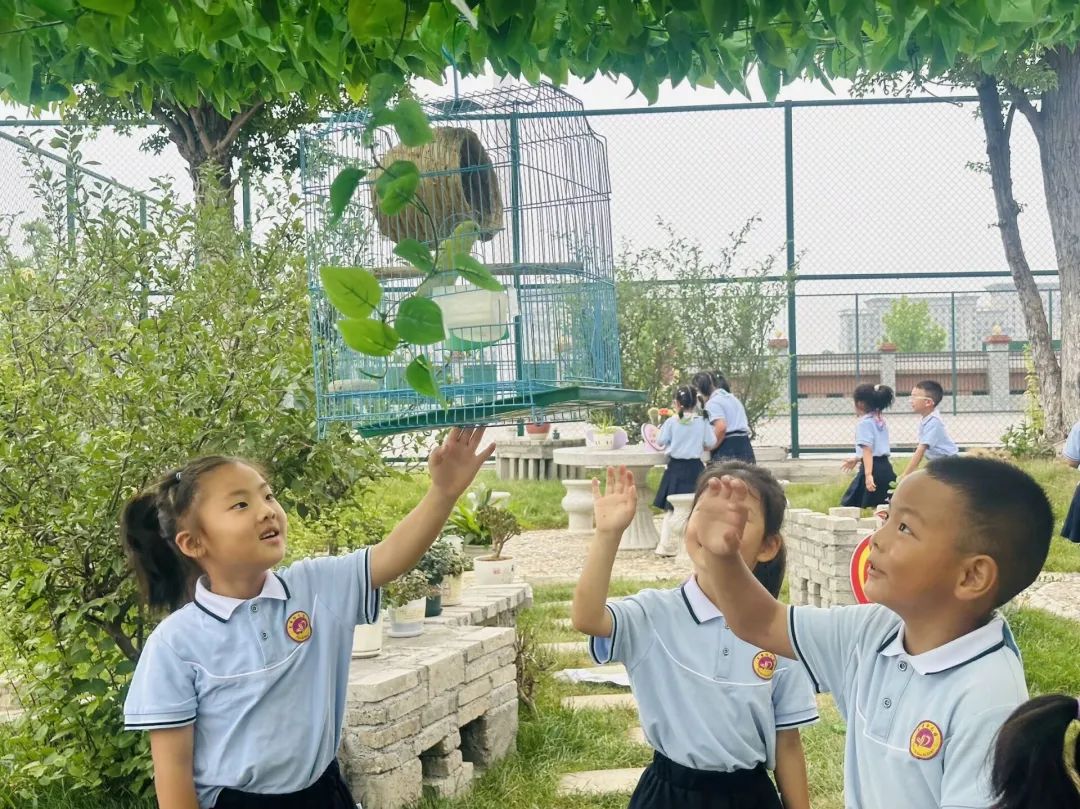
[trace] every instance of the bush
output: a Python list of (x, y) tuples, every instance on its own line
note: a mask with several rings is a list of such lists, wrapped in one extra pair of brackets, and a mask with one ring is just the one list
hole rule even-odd
[(1011, 457), (1018, 459), (1050, 458), (1056, 455), (1054, 447), (1046, 437), (1045, 430), (1045, 418), (1039, 393), (1039, 385), (1030, 349), (1025, 347), (1026, 388), (1025, 393), (1025, 412), (1020, 424), (1009, 426), (1002, 438), (1003, 447)]
[(302, 233), (291, 210), (260, 243), (248, 245), (214, 205), (193, 213), (167, 200), (141, 229), (137, 216), (98, 192), (79, 191), (78, 244), (67, 242), (64, 178), (37, 167), (35, 184), (46, 218), (30, 229), (27, 255), (17, 255), (8, 240), (0, 240), (0, 492), (0, 608), (5, 616), (6, 666), (16, 680), (31, 717), (4, 746), (9, 789), (29, 800), (33, 791), (62, 780), (65, 790), (107, 789), (118, 784), (148, 793), (150, 768), (145, 735), (122, 732), (122, 701), (142, 645), (158, 618), (141, 607), (117, 535), (118, 513), (126, 498), (168, 466), (216, 450), (248, 456), (266, 466), (287, 509), (313, 519), (361, 481), (384, 473), (377, 446), (355, 440), (342, 429), (316, 443)]

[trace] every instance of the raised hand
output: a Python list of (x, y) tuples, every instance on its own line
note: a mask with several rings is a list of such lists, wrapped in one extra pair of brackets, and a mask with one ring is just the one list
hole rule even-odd
[(859, 461), (859, 459), (853, 457), (845, 460), (842, 464), (842, 469), (846, 471), (850, 471), (854, 469)]
[(750, 491), (743, 480), (730, 476), (710, 479), (706, 488), (698, 499), (687, 525), (686, 536), (688, 550), (697, 544), (716, 556), (734, 556), (740, 552), (742, 536), (748, 519), (748, 507), (746, 501)]
[(428, 465), (433, 487), (455, 500), (460, 497), (472, 482), (482, 466), (494, 452), (495, 444), (491, 443), (478, 452), (485, 431), (484, 427), (454, 427), (443, 443), (434, 450), (429, 458)]
[(637, 497), (633, 474), (623, 466), (617, 470), (608, 466), (606, 492), (601, 497), (600, 482), (593, 478), (594, 515), (597, 534), (602, 533), (620, 538), (633, 520), (637, 510)]

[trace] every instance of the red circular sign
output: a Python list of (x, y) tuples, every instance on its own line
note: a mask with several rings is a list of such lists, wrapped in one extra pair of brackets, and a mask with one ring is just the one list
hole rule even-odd
[(863, 604), (872, 603), (865, 593), (865, 585), (868, 577), (870, 549), (873, 533), (864, 538), (856, 547), (853, 553), (850, 568), (850, 579), (853, 592), (858, 603)]

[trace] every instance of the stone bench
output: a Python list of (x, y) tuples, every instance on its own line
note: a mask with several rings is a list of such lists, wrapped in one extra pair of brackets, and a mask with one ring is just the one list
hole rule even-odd
[(585, 439), (536, 440), (517, 438), (497, 441), (495, 456), (496, 471), (498, 480), (552, 480), (583, 477), (583, 470), (576, 467), (568, 467), (554, 464), (552, 452), (559, 448), (585, 446)]

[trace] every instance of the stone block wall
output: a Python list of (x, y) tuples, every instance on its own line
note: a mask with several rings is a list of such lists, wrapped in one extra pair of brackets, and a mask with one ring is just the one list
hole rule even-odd
[(784, 537), (788, 552), (787, 574), (791, 604), (827, 607), (857, 603), (850, 582), (850, 567), (854, 549), (863, 538), (878, 528), (877, 518), (860, 518), (859, 508), (831, 508), (828, 515), (805, 509), (788, 509), (785, 518)]

